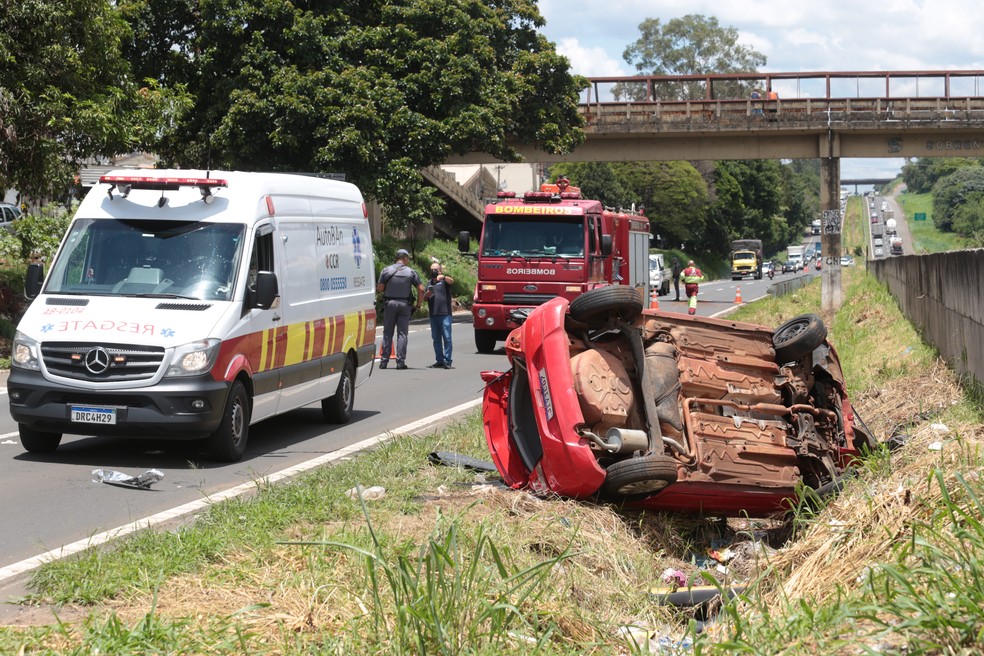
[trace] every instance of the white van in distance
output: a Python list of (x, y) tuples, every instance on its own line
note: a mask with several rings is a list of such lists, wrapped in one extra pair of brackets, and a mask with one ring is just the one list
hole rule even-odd
[(353, 184), (304, 175), (185, 170), (134, 170), (109, 173), (84, 197), (45, 278), (40, 265), (30, 264), (25, 291), (33, 301), (16, 329), (8, 389), (11, 416), (18, 422), (22, 447), (31, 452), (55, 451), (64, 433), (205, 440), (212, 458), (231, 462), (243, 457), (250, 424), (320, 400), (325, 420), (345, 423), (352, 414), (356, 387), (370, 377), (375, 344), (374, 267), (365, 202)]

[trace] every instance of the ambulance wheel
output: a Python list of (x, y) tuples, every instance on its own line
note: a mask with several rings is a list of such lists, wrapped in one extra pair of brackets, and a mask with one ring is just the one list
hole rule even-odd
[(323, 399), (321, 403), (323, 417), (326, 422), (343, 424), (348, 422), (352, 415), (354, 406), (355, 386), (355, 368), (351, 358), (346, 358), (336, 392), (333, 396)]
[(806, 356), (823, 343), (827, 335), (827, 330), (820, 316), (813, 314), (806, 314), (794, 318), (778, 327), (773, 334), (773, 343), (777, 362), (781, 364), (798, 360)]
[(661, 491), (669, 485), (677, 481), (677, 468), (674, 460), (663, 454), (654, 454), (617, 461), (606, 469), (606, 478), (602, 486), (602, 493), (605, 498), (617, 502), (624, 502), (641, 500)]
[(494, 352), (497, 340), (494, 332), (485, 330), (475, 330), (475, 341), (477, 352), (484, 354), (490, 354)]
[(631, 287), (618, 285), (603, 287), (587, 291), (573, 299), (569, 306), (569, 314), (574, 320), (585, 324), (590, 328), (600, 328), (605, 324), (611, 313), (616, 313), (624, 321), (631, 322), (642, 312), (643, 306), (642, 298), (637, 290)]
[(207, 440), (207, 444), (210, 455), (216, 460), (224, 462), (235, 462), (240, 460), (245, 451), (248, 436), (250, 419), (250, 409), (249, 398), (245, 388), (241, 381), (237, 380), (232, 384), (226, 403), (225, 409), (219, 427)]
[(42, 432), (28, 427), (23, 424), (18, 424), (21, 444), (26, 451), (32, 453), (50, 453), (55, 451), (59, 445), (62, 437), (61, 433)]

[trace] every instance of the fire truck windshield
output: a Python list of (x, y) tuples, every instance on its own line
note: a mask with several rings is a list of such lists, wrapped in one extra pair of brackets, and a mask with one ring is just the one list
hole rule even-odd
[(583, 219), (579, 216), (574, 220), (543, 219), (537, 218), (507, 219), (490, 215), (486, 217), (481, 255), (486, 257), (503, 256), (534, 257), (540, 256), (555, 257), (583, 257), (585, 250), (585, 232)]

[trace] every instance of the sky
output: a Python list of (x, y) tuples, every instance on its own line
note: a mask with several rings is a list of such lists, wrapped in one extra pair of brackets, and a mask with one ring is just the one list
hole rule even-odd
[[(721, 26), (738, 29), (740, 43), (765, 54), (768, 63), (759, 70), (767, 72), (963, 70), (984, 69), (984, 40), (980, 34), (984, 19), (984, 4), (978, 0), (833, 0), (822, 3), (808, 3), (803, 0), (582, 0), (578, 2), (559, 0), (539, 0), (538, 5), (546, 24), (541, 31), (571, 63), (573, 73), (588, 76), (636, 75), (636, 70), (621, 57), (624, 49), (640, 37), (639, 24), (647, 18), (658, 18), (663, 22), (691, 13), (716, 18)], [(841, 161), (841, 178), (895, 176), (903, 163), (901, 159), (846, 159)]]

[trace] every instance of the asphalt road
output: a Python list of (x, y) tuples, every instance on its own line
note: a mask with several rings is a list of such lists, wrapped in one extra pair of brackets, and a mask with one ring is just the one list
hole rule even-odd
[[(55, 454), (36, 455), (23, 452), (5, 397), (5, 375), (0, 377), (0, 497), (5, 501), (0, 521), (0, 587), (25, 570), (26, 561), (73, 544), (80, 545), (95, 537), (161, 513), (180, 516), (183, 508), (291, 468), (372, 438), (410, 425), (414, 432), (425, 435), (447, 418), (424, 419), (481, 399), (480, 371), (507, 367), (501, 343), (495, 353), (482, 355), (475, 351), (470, 315), (459, 315), (453, 329), (455, 370), (439, 370), (427, 368), (435, 359), (427, 323), (412, 324), (406, 370), (376, 369), (368, 382), (356, 390), (354, 418), (344, 426), (323, 424), (317, 403), (252, 426), (247, 451), (240, 463), (213, 463), (192, 444), (160, 441), (131, 440), (66, 435)], [(765, 280), (711, 281), (700, 285), (698, 315), (719, 315), (734, 306), (739, 289), (743, 303), (764, 296), (771, 281)], [(152, 467), (164, 472), (165, 478), (145, 491), (92, 482), (93, 469), (117, 470), (134, 476)], [(675, 301), (672, 293), (659, 299), (662, 312), (686, 312), (686, 300)], [(776, 274), (784, 278), (799, 274)]]

